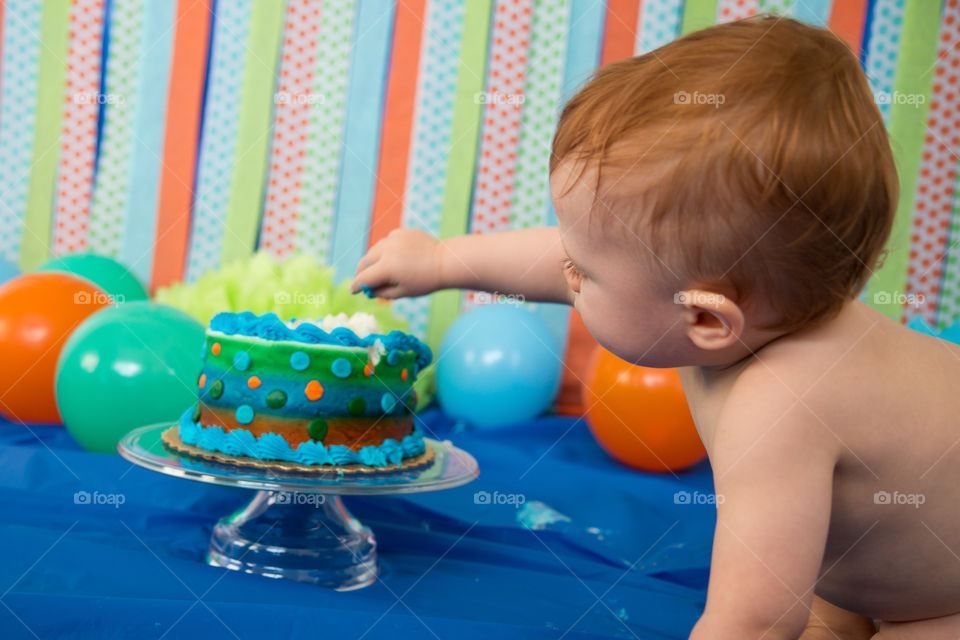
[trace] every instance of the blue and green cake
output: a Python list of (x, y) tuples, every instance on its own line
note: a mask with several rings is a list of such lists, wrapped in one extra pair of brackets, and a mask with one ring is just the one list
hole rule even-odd
[(197, 404), (186, 409), (178, 424), (163, 433), (163, 442), (173, 449), (220, 462), (284, 469), (382, 471), (428, 464), (434, 455), (413, 419), (418, 396), (412, 386), (419, 372), (431, 362), (431, 350), (415, 337), (400, 331), (377, 334), (374, 319), (367, 314), (329, 316), (321, 321), (281, 321), (275, 314), (219, 313), (212, 320), (206, 333)]

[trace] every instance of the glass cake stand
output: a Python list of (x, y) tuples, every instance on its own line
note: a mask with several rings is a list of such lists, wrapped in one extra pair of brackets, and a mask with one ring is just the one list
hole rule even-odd
[(293, 472), (248, 468), (196, 458), (166, 448), (161, 441), (161, 433), (173, 425), (166, 423), (137, 428), (125, 435), (118, 444), (118, 452), (130, 462), (160, 473), (207, 483), (256, 490), (252, 499), (237, 511), (220, 519), (213, 530), (206, 561), (211, 565), (277, 578), (286, 578), (339, 590), (351, 590), (371, 585), (378, 577), (376, 542), (373, 532), (350, 514), (341, 501), (340, 495), (392, 495), (434, 491), (456, 487), (472, 481), (480, 474), (477, 462), (471, 455), (455, 447), (448, 441), (425, 440), (426, 445), (434, 450), (434, 461), (417, 468), (383, 473)]

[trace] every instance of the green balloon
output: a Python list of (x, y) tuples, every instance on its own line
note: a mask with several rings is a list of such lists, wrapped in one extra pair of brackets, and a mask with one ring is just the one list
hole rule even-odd
[(66, 428), (85, 449), (96, 452), (116, 454), (117, 443), (124, 434), (139, 426), (176, 421), (185, 410), (197, 401), (197, 380), (200, 373), (205, 331), (203, 326), (181, 311), (164, 305), (141, 301), (104, 308), (86, 319), (68, 339), (59, 358), (56, 375), (56, 394), (58, 406)]
[(36, 271), (57, 271), (70, 273), (87, 280), (107, 293), (118, 303), (142, 300), (146, 300), (148, 296), (146, 290), (136, 276), (120, 263), (110, 258), (92, 254), (69, 254), (50, 260), (39, 267)]

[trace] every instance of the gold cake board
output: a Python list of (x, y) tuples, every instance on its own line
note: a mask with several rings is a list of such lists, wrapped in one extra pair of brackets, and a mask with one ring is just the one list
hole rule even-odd
[(310, 465), (294, 462), (274, 460), (262, 460), (246, 456), (239, 456), (215, 452), (182, 442), (179, 435), (179, 425), (174, 425), (164, 431), (161, 436), (163, 444), (176, 451), (195, 457), (203, 458), (216, 462), (263, 469), (296, 472), (329, 473), (385, 473), (422, 467), (430, 463), (435, 455), (432, 447), (426, 446), (424, 453), (408, 458), (404, 458), (400, 464), (393, 464), (383, 467), (375, 467), (361, 464), (337, 465)]

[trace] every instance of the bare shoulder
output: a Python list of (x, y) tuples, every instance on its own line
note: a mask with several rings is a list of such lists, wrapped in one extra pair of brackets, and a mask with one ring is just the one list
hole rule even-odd
[[(839, 397), (848, 402), (878, 394), (883, 396), (895, 388), (916, 390), (918, 397), (939, 392), (942, 382), (953, 388), (960, 374), (960, 346), (915, 331), (858, 301), (853, 301), (837, 316), (822, 325), (778, 339), (757, 353), (756, 362), (784, 380), (793, 382), (797, 393), (826, 402)], [(904, 400), (904, 394), (892, 394), (891, 399)]]
[(824, 417), (828, 412), (822, 399), (808, 392), (817, 381), (816, 369), (803, 361), (788, 357), (789, 353), (779, 352), (770, 358), (755, 357), (739, 372), (726, 397), (717, 418), (710, 449), (711, 460), (717, 474), (746, 462), (759, 467), (770, 465), (776, 466), (797, 457), (823, 460), (827, 466), (840, 455), (837, 438), (833, 437)]
[(753, 432), (750, 436), (778, 437), (796, 446), (820, 446), (834, 449), (844, 438), (843, 431), (851, 427), (858, 406), (870, 403), (866, 396), (883, 393), (879, 388), (881, 379), (889, 379), (891, 373), (886, 369), (890, 354), (904, 348), (891, 346), (900, 338), (879, 335), (890, 327), (878, 328), (886, 318), (855, 308), (817, 327), (783, 336), (765, 346), (752, 356), (736, 374), (723, 405), (720, 421), (728, 429), (747, 429)]
[(768, 421), (777, 404), (785, 411), (791, 407), (793, 417), (810, 425), (810, 432), (828, 436), (848, 451), (854, 449), (861, 455), (889, 453), (902, 447), (917, 448), (914, 438), (920, 435), (918, 429), (933, 434), (924, 440), (931, 446), (949, 446), (944, 438), (956, 438), (955, 417), (960, 410), (960, 395), (955, 392), (960, 376), (960, 346), (918, 333), (855, 300), (835, 318), (818, 327), (779, 338), (759, 351), (731, 388), (729, 404), (745, 404), (752, 395), (756, 413)]

